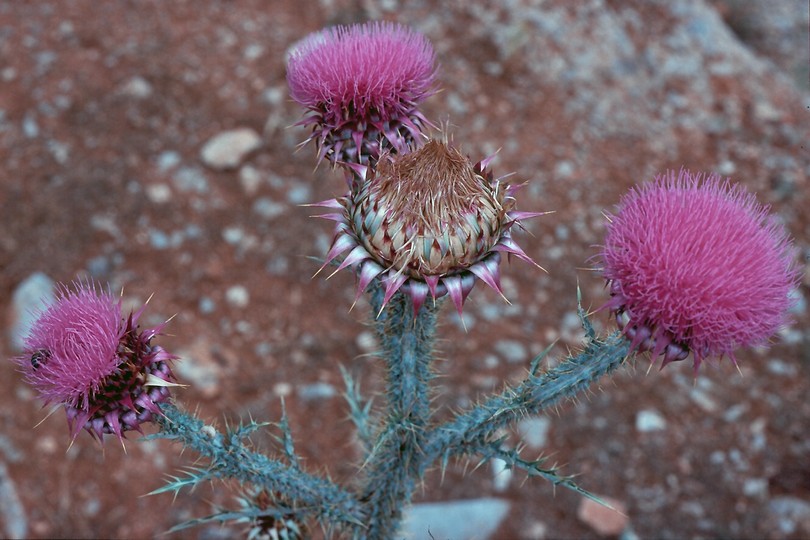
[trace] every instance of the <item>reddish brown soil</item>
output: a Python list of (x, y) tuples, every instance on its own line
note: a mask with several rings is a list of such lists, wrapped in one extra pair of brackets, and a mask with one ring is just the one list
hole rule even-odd
[[(359, 455), (341, 396), (305, 401), (297, 390), (319, 381), (341, 390), (340, 364), (359, 376), (365, 393), (381, 391), (383, 375), (367, 344), (367, 304), (349, 310), (355, 291), (351, 274), (311, 278), (329, 242), (330, 226), (299, 205), (339, 195), (343, 179), (323, 166), (314, 172), (313, 148), (293, 152), (304, 130), (287, 128), (302, 112), (286, 98), (284, 55), (290, 44), (325, 25), (380, 17), (415, 25), (436, 43), (444, 90), (427, 103), (427, 116), (450, 123), (448, 130), (465, 151), (478, 158), (501, 147), (495, 168), (529, 182), (518, 203), (523, 210), (556, 210), (516, 236), (525, 250), (549, 271), (547, 275), (518, 260), (503, 268), (509, 306), (482, 285), (470, 295), (466, 333), (448, 308), (441, 326), (436, 397), (439, 419), (524, 375), (529, 359), (558, 337), (557, 358), (577, 347), (577, 328), (571, 321), (578, 282), (587, 305), (598, 306), (607, 298), (600, 278), (588, 269), (604, 228), (603, 210), (612, 208), (626, 188), (667, 168), (718, 169), (743, 183), (783, 219), (803, 254), (808, 253), (808, 98), (801, 81), (739, 44), (731, 33), (679, 44), (666, 37), (685, 22), (649, 2), (591, 2), (595, 8), (578, 10), (561, 0), (546, 3), (556, 15), (530, 20), (530, 2), (466, 4), (423, 0), (393, 11), (394, 1), (240, 1), (107, 2), (53, 1), (0, 3), (0, 325), (12, 326), (11, 295), (21, 281), (38, 270), (61, 282), (84, 276), (111, 283), (134, 306), (152, 295), (146, 322), (157, 323), (176, 313), (161, 344), (210, 371), (216, 379), (178, 392), (178, 399), (218, 424), (248, 418), (277, 422), (284, 393), (295, 440), (307, 468), (350, 483)], [(773, 509), (773, 501), (786, 497), (810, 503), (808, 314), (800, 309), (795, 326), (770, 349), (740, 352), (741, 376), (728, 361), (703, 369), (696, 385), (686, 362), (646, 374), (648, 362), (644, 357), (579, 400), (549, 411), (552, 427), (543, 452), (589, 490), (624, 502), (632, 530), (643, 538), (809, 536), (810, 523), (797, 523), (792, 532)], [(30, 537), (148, 538), (219, 506), (234, 507), (233, 492), (221, 483), (189, 493), (143, 497), (197, 457), (165, 442), (98, 445), (83, 433), (71, 448), (61, 411), (38, 424), (46, 414), (10, 362), (0, 364), (0, 454), (24, 509)], [(505, 492), (496, 493), (488, 466), (469, 473), (462, 462), (428, 476), (416, 502), (498, 496), (513, 502), (497, 538), (589, 538), (597, 534), (577, 519), (579, 496), (538, 479), (515, 477)], [(263, 134), (264, 146), (248, 158), (242, 172), (205, 169), (198, 154), (203, 143), (225, 129), (247, 126)], [(608, 55), (616, 43), (597, 31), (601, 16), (623, 21), (627, 45), (636, 49), (620, 62)], [(683, 57), (706, 60), (682, 75), (656, 75), (675, 51), (693, 51)], [(655, 410), (668, 422), (662, 431), (638, 432), (635, 417), (640, 410)], [(508, 339), (527, 351), (526, 359), (510, 363), (496, 345)], [(239, 529), (200, 528), (177, 537), (222, 538)], [(250, 301), (244, 308), (227, 302), (227, 290), (237, 284), (246, 288)], [(276, 452), (269, 431), (254, 438), (258, 447)], [(9, 340), (2, 340), (0, 357), (14, 355)], [(600, 329), (613, 327), (604, 315), (595, 316)], [(276, 202), (278, 214), (261, 211)]]

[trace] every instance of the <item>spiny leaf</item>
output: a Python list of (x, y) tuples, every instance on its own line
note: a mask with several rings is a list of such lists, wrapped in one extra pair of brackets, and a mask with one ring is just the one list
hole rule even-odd
[(539, 368), (541, 363), (556, 344), (558, 340), (556, 340), (552, 343), (545, 349), (536, 357), (532, 361), (530, 365), (530, 374), (533, 376), (537, 374)]
[(234, 430), (229, 433), (230, 438), (235, 438), (239, 440), (242, 440), (248, 437), (252, 434), (260, 429), (272, 424), (269, 422), (256, 422), (251, 420), (250, 422), (242, 424)]
[(581, 290), (577, 279), (577, 308), (578, 314), (587, 338), (591, 340), (595, 339), (596, 335), (595, 329), (591, 323), (588, 318), (587, 313), (582, 306), (582, 299)]
[(345, 368), (341, 364), (340, 369), (346, 389), (343, 395), (350, 408), (350, 416), (358, 432), (358, 437), (362, 443), (366, 451), (370, 453), (373, 446), (373, 438), (370, 427), (370, 420), (371, 408), (373, 400), (364, 401), (360, 393), (360, 389), (359, 382), (356, 382)]
[(284, 400), (282, 399), (282, 416), (280, 421), (277, 425), (282, 433), (282, 437), (274, 436), (274, 437), (282, 446), (282, 448), (290, 464), (297, 469), (300, 469), (300, 464), (297, 456), (295, 452), (294, 443)]
[(549, 481), (556, 486), (558, 485), (567, 488), (593, 501), (612, 510), (617, 511), (617, 509), (596, 495), (588, 491), (576, 484), (573, 480), (573, 476), (563, 476), (559, 474), (557, 467), (545, 468), (540, 466), (547, 460), (543, 458), (531, 461), (522, 459), (517, 451), (513, 450), (507, 450), (500, 448), (500, 441), (495, 441), (486, 446), (478, 449), (478, 453), (489, 458), (498, 457), (513, 467), (523, 469), (531, 476), (539, 476)]
[(243, 522), (262, 517), (289, 518), (300, 511), (280, 510), (273, 508), (264, 509), (252, 508), (245, 508), (245, 509), (234, 511), (224, 511), (200, 518), (192, 519), (176, 525), (167, 531), (168, 534), (194, 527), (214, 522), (223, 523), (227, 521)]
[(188, 467), (188, 471), (195, 471), (200, 474), (195, 474), (191, 472), (185, 477), (169, 475), (171, 482), (151, 492), (146, 495), (155, 495), (168, 492), (178, 492), (185, 487), (193, 487), (202, 482), (213, 478), (214, 474), (208, 469), (193, 467)]

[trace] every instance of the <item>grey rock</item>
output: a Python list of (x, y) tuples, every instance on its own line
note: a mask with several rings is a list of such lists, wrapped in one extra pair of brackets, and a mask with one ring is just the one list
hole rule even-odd
[(119, 92), (123, 95), (136, 99), (145, 99), (151, 96), (153, 92), (153, 87), (147, 80), (139, 76), (134, 76), (122, 84), (119, 88)]
[(766, 498), (768, 494), (768, 478), (749, 478), (744, 481), (743, 488), (743, 494), (749, 497), (760, 499)]
[(197, 346), (193, 351), (182, 351), (177, 355), (181, 358), (171, 366), (181, 383), (190, 385), (196, 392), (206, 398), (216, 397), (220, 390), (220, 379), (221, 369), (213, 356), (209, 347)]
[(802, 293), (800, 289), (793, 289), (789, 294), (790, 299), (792, 304), (790, 311), (793, 314), (799, 316), (804, 315), (807, 310), (807, 301)]
[(263, 197), (256, 200), (252, 206), (252, 210), (261, 217), (268, 220), (275, 218), (283, 214), (288, 206), (277, 202), (267, 197)]
[(506, 461), (499, 458), (495, 458), (491, 460), (491, 465), (493, 477), (493, 489), (497, 492), (503, 492), (509, 487), (513, 474), (513, 470), (511, 469)]
[(499, 340), (494, 347), (496, 352), (505, 359), (508, 363), (517, 363), (526, 361), (528, 357), (528, 352), (525, 346), (521, 342), (514, 340)]
[(304, 401), (311, 401), (331, 398), (337, 395), (338, 393), (337, 389), (331, 384), (323, 382), (316, 382), (298, 387), (297, 391), (298, 397)]
[(517, 428), (522, 442), (526, 444), (529, 448), (538, 449), (545, 447), (547, 443), (548, 433), (551, 426), (551, 421), (545, 416), (525, 418), (519, 422)]
[(426, 538), (445, 539), (485, 540), (491, 537), (510, 510), (510, 502), (496, 498), (481, 498), (479, 499), (417, 504), (412, 506), (406, 513), (398, 538), (421, 540)]
[(768, 504), (768, 512), (776, 518), (781, 532), (785, 534), (793, 534), (800, 526), (803, 528), (810, 528), (810, 501), (790, 496), (773, 497)]
[(218, 170), (224, 170), (233, 169), (239, 166), (248, 154), (258, 149), (262, 143), (261, 137), (252, 128), (238, 128), (219, 133), (206, 142), (201, 151), (200, 156), (202, 161), (206, 166)]
[(657, 411), (647, 409), (639, 411), (636, 416), (636, 430), (640, 432), (646, 432), (665, 430), (667, 423), (664, 417), (660, 415)]
[(182, 234), (177, 231), (171, 234), (167, 234), (166, 232), (155, 229), (149, 229), (148, 234), (149, 240), (151, 247), (157, 250), (163, 250), (178, 246), (182, 241)]
[(198, 168), (185, 166), (179, 169), (172, 175), (172, 182), (179, 191), (187, 193), (190, 192), (205, 193), (209, 190), (208, 180), (204, 172)]
[(25, 339), (40, 312), (55, 301), (55, 284), (51, 278), (40, 272), (36, 272), (20, 283), (12, 294), (11, 341), (13, 349), (17, 351), (22, 351)]
[(158, 169), (162, 172), (166, 172), (173, 169), (179, 165), (181, 161), (181, 157), (178, 152), (174, 151), (167, 150), (160, 153), (157, 158), (157, 165)]
[(24, 508), (19, 497), (12, 478), (9, 475), (5, 464), (0, 461), (0, 523), (4, 523), (3, 536), (9, 538), (23, 538), (27, 537), (28, 527), (28, 523)]
[(96, 278), (101, 278), (108, 275), (112, 268), (112, 263), (109, 257), (102, 255), (94, 257), (88, 261), (86, 267), (90, 275)]
[(796, 365), (777, 358), (771, 358), (766, 365), (766, 369), (770, 372), (776, 375), (792, 377), (798, 373), (798, 369)]
[(216, 303), (210, 297), (204, 296), (199, 299), (198, 306), (200, 313), (205, 314), (209, 314), (213, 312), (216, 308)]
[(290, 203), (298, 205), (306, 203), (311, 200), (311, 189), (308, 185), (300, 184), (299, 185), (295, 185), (290, 188), (287, 193), (287, 198)]
[(36, 138), (39, 134), (39, 127), (37, 123), (35, 118), (30, 114), (26, 114), (22, 122), (22, 127), (24, 135), (28, 138)]
[(227, 288), (225, 295), (226, 300), (232, 307), (243, 308), (249, 304), (250, 296), (248, 290), (242, 285), (235, 285)]
[(261, 172), (256, 168), (249, 164), (241, 167), (238, 173), (239, 180), (243, 190), (248, 195), (254, 195), (258, 190), (263, 180)]
[(145, 187), (146, 194), (150, 201), (156, 204), (164, 204), (170, 201), (172, 196), (171, 188), (166, 183), (156, 183), (154, 184), (150, 184)]

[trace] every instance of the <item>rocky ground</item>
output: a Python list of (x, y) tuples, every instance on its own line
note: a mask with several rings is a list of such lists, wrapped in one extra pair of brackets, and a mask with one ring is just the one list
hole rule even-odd
[[(427, 102), (427, 116), (446, 124), (455, 141), (476, 159), (500, 149), (495, 170), (529, 181), (519, 200), (520, 209), (557, 212), (531, 222), (518, 241), (550, 274), (515, 260), (504, 272), (507, 303), (482, 286), (471, 295), (463, 322), (448, 309), (442, 320), (436, 403), (439, 419), (522, 377), (531, 358), (556, 339), (555, 359), (576, 348), (581, 334), (575, 313), (577, 281), (589, 306), (605, 302), (603, 282), (587, 267), (604, 230), (604, 214), (632, 184), (681, 165), (731, 176), (771, 206), (795, 238), (802, 265), (810, 254), (810, 161), (808, 5), (802, 0), (626, 1), (511, 0), (503, 2), (324, 0), (122, 2), (5, 0), (0, 5), (0, 322), (5, 329), (0, 357), (15, 355), (13, 329), (48, 282), (88, 277), (123, 289), (127, 305), (137, 306), (154, 293), (145, 321), (154, 324), (176, 314), (160, 343), (182, 357), (176, 372), (189, 385), (178, 398), (218, 424), (243, 418), (278, 421), (284, 396), (297, 443), (307, 468), (350, 482), (359, 455), (341, 396), (340, 363), (359, 377), (366, 392), (380, 391), (382, 382), (365, 303), (349, 312), (354, 292), (350, 274), (311, 278), (330, 242), (330, 227), (299, 205), (339, 195), (343, 180), (324, 166), (313, 172), (313, 149), (293, 150), (306, 133), (291, 126), (302, 113), (286, 96), (284, 56), (291, 43), (322, 26), (380, 18), (411, 24), (433, 40), (441, 65), (442, 91)], [(794, 324), (768, 349), (740, 352), (740, 375), (729, 362), (707, 367), (696, 382), (686, 362), (647, 374), (648, 359), (641, 358), (581, 399), (525, 421), (510, 436), (511, 445), (523, 439), (529, 453), (548, 455), (584, 487), (624, 507), (626, 518), (584, 504), (581, 497), (534, 478), (452, 463), (445, 478), (431, 473), (415, 502), (443, 503), (439, 516), (462, 515), (469, 498), (491, 527), (491, 538), (797, 538), (810, 536), (810, 349), (806, 300), (810, 280), (805, 276), (797, 293)], [(182, 494), (142, 497), (195, 458), (164, 442), (97, 445), (84, 434), (70, 447), (62, 414), (46, 415), (9, 361), (0, 368), (0, 536), (146, 538), (235, 502), (226, 484)], [(176, 537), (225, 538), (239, 529), (210, 526), (179, 533)], [(225, 154), (205, 144), (235, 128), (240, 130)], [(273, 451), (271, 435), (261, 433), (255, 444)], [(425, 519), (437, 506), (419, 506), (415, 516)], [(613, 326), (604, 315), (595, 317), (600, 330)]]

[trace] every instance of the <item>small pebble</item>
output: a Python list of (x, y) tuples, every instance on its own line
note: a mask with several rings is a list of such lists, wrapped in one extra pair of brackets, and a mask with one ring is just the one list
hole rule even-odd
[(516, 363), (528, 361), (528, 352), (525, 346), (521, 342), (514, 340), (499, 340), (494, 347), (495, 351), (509, 363)]
[(216, 170), (225, 170), (237, 168), (247, 156), (261, 146), (263, 140), (252, 128), (238, 128), (219, 133), (207, 141), (201, 150), (200, 155), (202, 162), (207, 166)]
[(145, 79), (139, 76), (134, 76), (119, 87), (119, 92), (124, 95), (137, 99), (145, 99), (151, 96), (153, 92), (152, 85)]
[(17, 351), (22, 351), (25, 339), (39, 314), (42, 310), (55, 301), (56, 295), (56, 286), (51, 278), (40, 272), (35, 272), (19, 284), (12, 294), (11, 340), (13, 348)]
[(636, 420), (636, 430), (643, 433), (646, 432), (664, 430), (667, 424), (665, 418), (656, 411), (652, 410), (642, 410), (637, 413)]
[(538, 449), (545, 447), (547, 443), (548, 433), (551, 426), (551, 421), (545, 416), (525, 418), (519, 422), (517, 428), (522, 442), (526, 444), (529, 448)]
[(585, 497), (581, 498), (577, 514), (578, 518), (592, 529), (598, 534), (604, 536), (617, 536), (624, 530), (628, 523), (626, 506), (620, 501), (608, 497), (600, 496), (600, 499), (611, 505), (614, 509), (609, 508), (590, 499)]
[(338, 394), (337, 389), (331, 384), (323, 382), (315, 382), (317, 383), (308, 384), (300, 386), (297, 391), (298, 397), (304, 401), (309, 401), (332, 398)]
[(497, 492), (504, 492), (509, 486), (513, 473), (512, 469), (508, 466), (507, 462), (499, 458), (494, 458), (491, 462), (492, 466), (493, 480), (493, 489)]
[(235, 285), (228, 288), (225, 296), (226, 300), (232, 307), (243, 308), (247, 306), (250, 299), (248, 290), (243, 285)]

